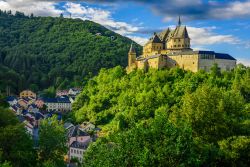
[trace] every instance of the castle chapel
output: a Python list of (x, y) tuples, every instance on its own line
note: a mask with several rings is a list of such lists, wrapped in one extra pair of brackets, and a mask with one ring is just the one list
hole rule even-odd
[(229, 71), (233, 69), (236, 65), (236, 59), (228, 54), (221, 53), (217, 53), (213, 51), (195, 51), (191, 49), (190, 40), (186, 26), (183, 26), (179, 17), (178, 25), (173, 29), (168, 28), (162, 32), (158, 33), (154, 33), (153, 37), (150, 38), (143, 48), (143, 54), (137, 57), (135, 49), (132, 44), (128, 54), (128, 64), (127, 71), (130, 72), (135, 69), (139, 69), (148, 70), (149, 68), (153, 68), (157, 69), (166, 68), (179, 67), (185, 70), (189, 70), (193, 72), (197, 72), (198, 70), (202, 70), (209, 71), (214, 64), (217, 64), (219, 68), (223, 71)]

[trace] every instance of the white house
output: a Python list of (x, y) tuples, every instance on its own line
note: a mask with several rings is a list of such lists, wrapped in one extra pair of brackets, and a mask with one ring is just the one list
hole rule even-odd
[(16, 97), (12, 96), (8, 96), (6, 99), (6, 100), (9, 104), (11, 106), (17, 104), (17, 102), (18, 102)]
[(68, 142), (67, 144), (69, 148), (68, 156), (70, 161), (73, 158), (77, 158), (81, 163), (83, 160), (83, 155), (87, 148), (89, 143), (92, 142), (92, 139), (90, 135), (84, 131), (83, 131), (79, 125), (75, 126), (67, 125), (64, 126), (68, 128), (67, 130)]
[(82, 89), (80, 88), (73, 88), (69, 89), (68, 95), (74, 95), (75, 96), (79, 94), (80, 92), (81, 94)]
[(50, 111), (71, 111), (72, 107), (71, 100), (70, 102), (69, 98), (65, 97), (58, 97), (56, 98), (48, 98), (44, 99), (44, 102), (47, 107), (47, 110)]

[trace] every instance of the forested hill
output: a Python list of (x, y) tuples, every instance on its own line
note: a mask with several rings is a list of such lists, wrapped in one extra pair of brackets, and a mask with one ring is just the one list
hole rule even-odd
[[(89, 74), (97, 74), (100, 68), (109, 68), (118, 65), (127, 66), (127, 52), (132, 41), (129, 39), (113, 32), (98, 24), (90, 21), (83, 21), (79, 19), (73, 19), (58, 17), (59, 18), (47, 17), (40, 17), (26, 16), (22, 13), (18, 12), (14, 15), (9, 12), (0, 11), (0, 90), (5, 91), (7, 85), (11, 87), (12, 92), (17, 93), (25, 88), (29, 88), (35, 91), (42, 90), (49, 87), (52, 89), (60, 89), (73, 86), (80, 86), (83, 79), (89, 76)], [(141, 51), (141, 46), (136, 44), (137, 50)]]
[(250, 153), (249, 147), (250, 143), (250, 117), (249, 113), (250, 109), (250, 69), (240, 65), (231, 72), (221, 72), (215, 64), (210, 73), (202, 71), (194, 73), (175, 68), (168, 70), (150, 70), (146, 73), (137, 69), (128, 75), (122, 67), (116, 67), (112, 69), (104, 69), (95, 77), (91, 79), (73, 104), (76, 121), (81, 122), (86, 121), (90, 121), (97, 125), (102, 129), (99, 136), (103, 136), (88, 148), (84, 155), (84, 162), (86, 166), (96, 167), (103, 166), (119, 166), (123, 167), (134, 166), (166, 166), (171, 167), (194, 166), (198, 167), (209, 166), (217, 167), (236, 166), (247, 167), (250, 163), (249, 157)]

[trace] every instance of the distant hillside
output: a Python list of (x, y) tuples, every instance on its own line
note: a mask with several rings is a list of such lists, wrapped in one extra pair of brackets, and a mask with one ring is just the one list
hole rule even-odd
[[(98, 24), (90, 21), (83, 21), (79, 19), (58, 18), (48, 17), (27, 17), (22, 13), (18, 12), (14, 15), (8, 12), (4, 12), (0, 11), (0, 90), (5, 92), (6, 86), (10, 86), (12, 93), (16, 93), (25, 88), (30, 88), (36, 91), (51, 87), (60, 89), (72, 86), (80, 86), (84, 78), (97, 74), (100, 68), (110, 68), (118, 65), (127, 66), (127, 52), (132, 41), (129, 39), (113, 32)], [(140, 45), (136, 45), (138, 51), (142, 50)]]

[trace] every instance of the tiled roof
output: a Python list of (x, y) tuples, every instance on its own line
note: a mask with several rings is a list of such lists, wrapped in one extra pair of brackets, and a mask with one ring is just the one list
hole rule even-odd
[(8, 96), (6, 99), (6, 101), (13, 101), (17, 99), (16, 97), (12, 96)]
[(89, 134), (80, 129), (80, 127), (81, 126), (77, 125), (73, 127), (68, 130), (68, 137), (85, 136), (89, 136)]
[(82, 149), (87, 149), (88, 145), (88, 141), (87, 144), (85, 141), (84, 143), (82, 142), (74, 141), (70, 146), (70, 147)]
[(65, 122), (67, 123), (63, 123), (65, 124), (63, 125), (65, 129), (70, 129), (68, 128), (75, 126), (71, 123), (69, 122)]
[(146, 43), (162, 43), (161, 39), (160, 39), (156, 33), (155, 33), (153, 37), (151, 37), (149, 41)]
[(44, 119), (44, 117), (40, 112), (36, 112), (35, 114), (35, 118), (36, 120), (43, 119)]
[(218, 59), (224, 59), (233, 60), (237, 60), (228, 54), (219, 53), (215, 53), (215, 58)]
[(45, 103), (71, 103), (68, 97), (62, 97), (64, 98), (57, 97), (59, 98), (45, 98), (43, 99)]
[(218, 59), (222, 59), (233, 60), (237, 60), (228, 54), (221, 53), (217, 53), (213, 51), (184, 51), (182, 52), (178, 52), (167, 54), (170, 56), (181, 55), (185, 55), (200, 54), (215, 55), (215, 58)]
[(25, 118), (23, 116), (19, 115), (17, 115), (17, 117), (20, 122), (24, 122), (25, 120)]
[(136, 51), (132, 42), (129, 52), (130, 53), (135, 53)]

